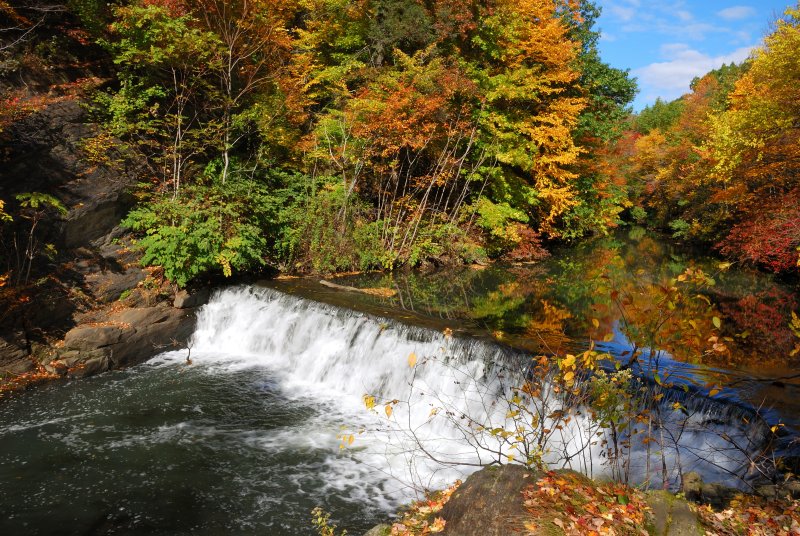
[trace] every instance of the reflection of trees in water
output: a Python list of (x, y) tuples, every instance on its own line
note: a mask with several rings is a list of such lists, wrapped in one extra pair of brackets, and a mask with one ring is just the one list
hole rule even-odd
[(498, 337), (556, 353), (571, 339), (581, 341), (590, 336), (600, 340), (617, 326), (637, 348), (658, 348), (680, 361), (718, 366), (746, 366), (752, 362), (786, 361), (795, 341), (788, 326), (791, 313), (799, 305), (795, 294), (765, 274), (728, 267), (711, 258), (676, 252), (674, 247), (651, 235), (630, 232), (570, 247), (537, 265), (498, 266), (470, 268), (427, 274), (410, 273), (369, 277), (370, 285), (393, 288), (399, 292), (391, 301), (393, 305), (440, 318), (471, 324), (494, 333)]

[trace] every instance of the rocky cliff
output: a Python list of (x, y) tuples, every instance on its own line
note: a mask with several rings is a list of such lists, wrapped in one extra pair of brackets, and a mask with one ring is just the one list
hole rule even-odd
[[(84, 375), (146, 359), (169, 343), (182, 343), (191, 331), (192, 317), (190, 310), (174, 308), (158, 274), (142, 269), (120, 222), (134, 203), (133, 189), (146, 173), (145, 161), (129, 151), (120, 151), (120, 144), (93, 120), (91, 110), (93, 95), (105, 85), (114, 83), (109, 63), (99, 48), (90, 44), (68, 12), (56, 11), (45, 17), (20, 41), (9, 32), (0, 36), (0, 116), (0, 197), (13, 220), (3, 222), (0, 234), (0, 308), (0, 376), (9, 381), (36, 370), (42, 373)], [(64, 210), (35, 210), (19, 201), (18, 195), (33, 193), (48, 195)]]

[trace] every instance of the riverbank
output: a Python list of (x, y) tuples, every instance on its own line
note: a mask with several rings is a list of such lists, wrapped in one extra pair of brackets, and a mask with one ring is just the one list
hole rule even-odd
[(696, 474), (689, 473), (682, 493), (653, 490), (643, 491), (620, 484), (595, 482), (576, 472), (567, 470), (547, 471), (528, 470), (520, 466), (508, 465), (487, 467), (471, 475), (464, 483), (458, 482), (445, 490), (430, 494), (425, 500), (414, 502), (400, 512), (397, 519), (373, 528), (364, 536), (425, 535), (439, 533), (451, 536), (506, 536), (512, 534), (547, 535), (693, 536), (698, 535), (788, 535), (800, 533), (800, 485), (796, 482), (768, 490), (763, 494), (744, 494), (736, 490), (705, 486)]
[(129, 300), (120, 301), (92, 310), (81, 315), (80, 322), (66, 333), (63, 339), (55, 342), (50, 346), (37, 346), (37, 352), (16, 360), (14, 366), (19, 372), (6, 371), (0, 381), (0, 398), (10, 393), (51, 381), (83, 378), (107, 371), (131, 366), (141, 363), (162, 352), (185, 348), (190, 337), (194, 331), (196, 309), (208, 301), (209, 289), (203, 289), (193, 294), (183, 291), (179, 292), (173, 301), (144, 299), (137, 287), (128, 293)]

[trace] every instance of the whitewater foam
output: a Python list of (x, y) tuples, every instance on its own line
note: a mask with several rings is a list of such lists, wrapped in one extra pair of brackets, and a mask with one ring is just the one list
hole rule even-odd
[[(496, 453), (501, 441), (485, 432), (479, 439), (465, 437), (464, 426), (453, 425), (460, 417), (488, 428), (506, 426), (510, 388), (524, 379), (526, 357), (507, 348), (483, 341), (464, 339), (338, 307), (318, 303), (261, 287), (236, 287), (218, 291), (198, 315), (197, 329), (190, 344), (192, 361), (210, 375), (236, 373), (253, 368), (266, 369), (283, 396), (313, 403), (319, 413), (300, 425), (245, 439), (266, 449), (280, 449), (282, 445), (330, 449), (325, 466), (314, 469), (324, 472), (331, 489), (354, 491), (363, 487), (363, 498), (375, 501), (382, 497), (388, 508), (425, 488), (439, 488), (476, 470), (480, 465), (507, 459)], [(725, 422), (709, 427), (709, 421), (719, 418), (707, 408), (689, 418), (665, 411), (664, 428), (676, 445), (664, 450), (671, 485), (680, 471), (697, 470), (708, 479), (733, 483), (747, 461), (746, 454), (731, 449), (730, 437), (741, 437), (751, 443), (753, 431)], [(576, 414), (551, 447), (549, 462), (570, 459), (571, 467), (596, 476), (609, 469), (603, 465), (605, 449), (595, 435), (596, 427), (585, 414)], [(641, 448), (633, 451), (629, 464), (634, 480), (660, 484), (661, 458), (656, 464), (649, 449)], [(369, 394), (381, 402), (394, 401), (391, 419), (385, 415), (383, 406), (367, 412), (363, 396)], [(166, 354), (151, 362), (154, 366), (169, 365), (186, 359), (186, 351)], [(410, 354), (417, 356), (417, 365), (409, 367)]]

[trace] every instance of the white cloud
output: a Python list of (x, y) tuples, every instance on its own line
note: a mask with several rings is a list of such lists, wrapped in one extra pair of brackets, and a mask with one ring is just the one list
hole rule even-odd
[(716, 13), (718, 16), (726, 20), (731, 21), (747, 19), (756, 15), (756, 11), (754, 8), (747, 6), (734, 6), (722, 10)]
[(614, 35), (604, 31), (602, 31), (600, 35), (600, 40), (606, 42), (615, 42), (618, 38)]
[(624, 22), (630, 21), (634, 19), (636, 15), (636, 10), (632, 7), (627, 7), (616, 5), (611, 5), (608, 10), (619, 19)]
[(676, 12), (676, 15), (681, 21), (688, 22), (693, 20), (693, 15), (689, 12), (684, 10), (680, 10)]
[(689, 91), (689, 86), (693, 78), (700, 76), (727, 63), (739, 63), (748, 57), (753, 47), (742, 47), (728, 54), (717, 56), (710, 56), (694, 49), (683, 43), (662, 45), (661, 52), (666, 61), (654, 63), (632, 71), (638, 78), (643, 91), (643, 97), (650, 102), (657, 97), (667, 100), (672, 100)]

